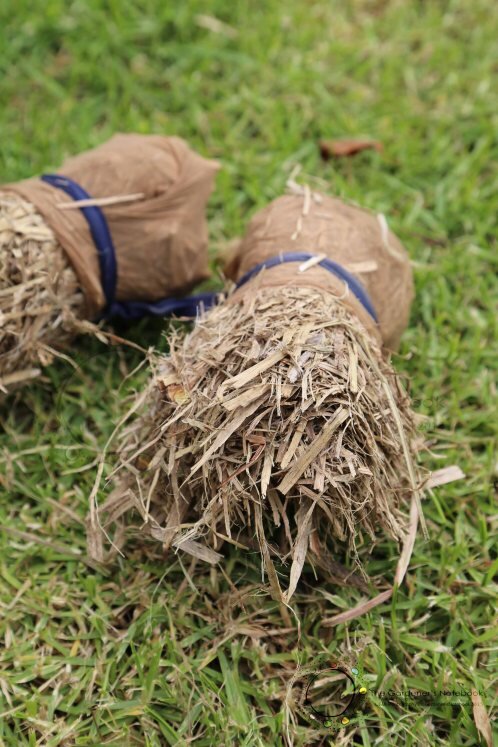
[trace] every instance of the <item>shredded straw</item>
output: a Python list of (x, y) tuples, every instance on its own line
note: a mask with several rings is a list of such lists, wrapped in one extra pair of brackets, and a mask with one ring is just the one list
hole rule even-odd
[[(360, 548), (375, 542), (381, 532), (400, 542), (414, 533), (407, 515), (411, 498), (418, 516), (418, 471), (411, 458), (415, 426), (408, 399), (394, 371), (375, 340), (339, 299), (313, 288), (261, 288), (256, 296), (242, 297), (239, 302), (221, 304), (198, 321), (190, 335), (172, 338), (170, 356), (163, 360), (145, 398), (141, 416), (123, 431), (117, 486), (90, 527), (90, 547), (99, 545), (96, 535), (116, 524), (115, 542), (123, 542), (125, 514), (135, 512), (141, 523), (131, 529), (206, 561), (217, 564), (224, 541), (252, 548), (256, 540), (275, 598), (288, 605), (307, 559), (320, 568), (334, 568), (336, 578), (343, 582), (349, 572), (333, 559), (349, 552), (361, 571)], [(287, 590), (282, 591), (274, 562), (288, 564)]]
[(75, 335), (78, 318), (82, 317), (84, 309), (84, 297), (79, 287), (76, 275), (69, 263), (65, 253), (51, 231), (33, 205), (14, 194), (0, 192), (0, 296), (0, 392), (4, 394), (11, 389), (39, 375), (42, 367), (48, 364), (58, 353), (58, 348), (63, 346)]

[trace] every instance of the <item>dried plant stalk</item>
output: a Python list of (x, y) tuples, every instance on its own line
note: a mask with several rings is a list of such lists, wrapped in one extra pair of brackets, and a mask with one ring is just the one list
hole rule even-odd
[(51, 230), (32, 204), (13, 193), (0, 192), (0, 333), (0, 392), (4, 393), (41, 373), (41, 366), (47, 365), (57, 353), (58, 349), (68, 343), (76, 333), (77, 320), (83, 318), (85, 303), (76, 275), (68, 261), (67, 256)]
[[(415, 428), (408, 398), (379, 343), (344, 303), (329, 293), (313, 288), (261, 288), (256, 294), (240, 295), (237, 301), (220, 305), (198, 321), (190, 335), (172, 338), (170, 355), (159, 366), (145, 401), (144, 413), (122, 435), (119, 485), (98, 514), (105, 529), (115, 522), (120, 526), (133, 506), (142, 519), (138, 531), (198, 557), (208, 549), (214, 554), (203, 558), (216, 563), (223, 540), (251, 547), (257, 538), (273, 590), (285, 603), (292, 597), (306, 558), (327, 566), (325, 547), (332, 539), (345, 542), (355, 558), (358, 543), (374, 541), (380, 531), (397, 540), (403, 538), (407, 520), (405, 506), (413, 491), (414, 466), (406, 462)], [(283, 595), (273, 563), (276, 558), (291, 563), (287, 591)], [(96, 547), (97, 526), (90, 527), (91, 546)]]

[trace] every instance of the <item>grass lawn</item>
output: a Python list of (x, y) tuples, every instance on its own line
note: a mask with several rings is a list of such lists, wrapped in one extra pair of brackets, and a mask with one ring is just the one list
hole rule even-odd
[[(481, 690), (483, 706), (491, 717), (496, 701), (496, 555), (496, 305), (497, 124), (496, 63), (498, 12), (491, 0), (381, 0), (340, 2), (189, 0), (177, 4), (150, 0), (47, 0), (42, 4), (19, 0), (0, 5), (1, 180), (10, 182), (57, 166), (65, 156), (98, 144), (117, 131), (178, 134), (202, 153), (224, 163), (208, 209), (213, 253), (244, 229), (250, 214), (283, 191), (289, 175), (301, 166), (297, 178), (386, 214), (414, 260), (417, 291), (411, 322), (395, 365), (408, 377), (416, 409), (429, 417), (424, 427), (431, 451), (422, 458), (431, 469), (458, 463), (467, 479), (428, 492), (424, 504), (430, 539), (418, 538), (407, 579), (392, 601), (349, 623), (330, 628), (321, 621), (360, 602), (363, 592), (320, 582), (309, 570), (293, 600), (300, 625), (287, 629), (262, 583), (258, 557), (227, 548), (225, 565), (217, 572), (136, 544), (108, 570), (92, 567), (86, 559), (84, 518), (100, 449), (124, 410), (123, 395), (140, 388), (147, 374), (143, 368), (124, 381), (141, 359), (133, 349), (110, 350), (93, 339), (80, 339), (71, 353), (79, 368), (60, 360), (37, 382), (0, 406), (0, 746), (111, 745), (406, 745), (479, 745), (479, 710), (466, 695), (436, 698), (439, 690)], [(323, 728), (285, 703), (292, 678), (335, 661), (356, 669), (368, 692), (350, 724)], [(317, 146), (319, 138), (368, 135), (384, 143), (384, 153), (365, 152), (352, 159), (322, 163)], [(399, 549), (386, 540), (366, 562), (370, 574), (391, 580)], [(141, 324), (122, 333), (143, 344), (167, 349), (167, 323)], [(433, 700), (402, 699), (400, 691), (429, 690)]]

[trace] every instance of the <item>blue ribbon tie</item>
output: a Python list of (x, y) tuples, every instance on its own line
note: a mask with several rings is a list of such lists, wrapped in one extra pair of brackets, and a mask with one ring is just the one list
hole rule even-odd
[[(183, 298), (165, 298), (155, 302), (139, 301), (117, 301), (115, 297), (117, 284), (117, 263), (115, 249), (107, 221), (102, 210), (97, 206), (83, 206), (79, 208), (87, 221), (98, 255), (102, 287), (106, 302), (102, 317), (117, 317), (127, 320), (135, 320), (147, 316), (167, 316), (174, 315), (195, 317), (200, 309), (201, 305), (208, 308), (216, 302), (217, 294), (212, 292), (207, 292)], [(62, 190), (76, 201), (92, 199), (88, 192), (70, 178), (56, 174), (42, 174), (41, 179), (52, 186)]]
[[(373, 319), (377, 322), (378, 318), (371, 300), (367, 292), (363, 286), (355, 277), (339, 264), (325, 257), (316, 264), (327, 270), (345, 283), (352, 293), (363, 306)], [(271, 268), (284, 263), (293, 262), (305, 262), (318, 256), (311, 253), (297, 252), (288, 252), (274, 256), (260, 263), (243, 275), (241, 279), (237, 282), (236, 287), (239, 288), (249, 281), (262, 270)]]
[[(147, 316), (168, 316), (175, 315), (193, 317), (197, 315), (201, 307), (208, 308), (216, 304), (218, 296), (216, 292), (207, 292), (183, 298), (165, 298), (155, 302), (139, 301), (117, 301), (115, 297), (117, 284), (117, 265), (115, 249), (107, 222), (103, 212), (98, 206), (82, 206), (80, 210), (87, 221), (98, 255), (102, 286), (106, 302), (102, 317), (117, 317), (127, 320), (135, 320)], [(327, 258), (316, 263), (343, 281), (374, 320), (378, 321), (374, 307), (365, 289), (355, 277), (339, 264)], [(236, 285), (238, 289), (264, 269), (268, 269), (287, 262), (305, 262), (316, 257), (313, 253), (290, 252), (274, 256), (260, 263), (243, 275)], [(78, 184), (68, 177), (56, 174), (43, 174), (41, 179), (52, 186), (62, 190), (76, 201), (91, 199), (90, 195)]]

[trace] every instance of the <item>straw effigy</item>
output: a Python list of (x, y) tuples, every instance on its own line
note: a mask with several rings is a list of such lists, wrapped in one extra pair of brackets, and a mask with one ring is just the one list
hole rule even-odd
[[(305, 188), (302, 194), (280, 197), (256, 215), (225, 270), (237, 286), (225, 301), (199, 318), (190, 334), (172, 338), (169, 356), (160, 361), (143, 399), (142, 416), (131, 423), (122, 436), (117, 486), (100, 509), (91, 503), (89, 545), (93, 557), (104, 559), (102, 535), (116, 525), (122, 538), (124, 517), (135, 513), (140, 522), (131, 530), (207, 561), (218, 563), (223, 542), (254, 548), (256, 541), (275, 597), (288, 604), (307, 560), (324, 568), (339, 542), (359, 564), (359, 548), (383, 534), (400, 541), (407, 536), (407, 501), (418, 503), (419, 478), (413, 456), (414, 421), (407, 396), (388, 358), (406, 325), (413, 293), (411, 269), (405, 249), (387, 227), (385, 219)], [(291, 565), (286, 592), (282, 592), (275, 565), (276, 561)]]
[(0, 186), (0, 393), (5, 393), (40, 374), (42, 368), (65, 348), (77, 333), (96, 329), (89, 322), (102, 317), (137, 318), (145, 314), (164, 314), (184, 307), (176, 299), (208, 276), (205, 206), (212, 187), (217, 164), (195, 153), (179, 138), (129, 134), (115, 136), (103, 145), (65, 161), (59, 173)]

